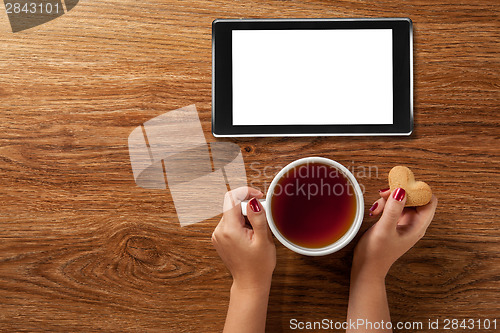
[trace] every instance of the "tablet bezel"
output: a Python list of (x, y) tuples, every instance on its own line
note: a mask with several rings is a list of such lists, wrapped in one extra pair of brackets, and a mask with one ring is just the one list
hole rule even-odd
[[(413, 130), (413, 36), (412, 21), (408, 18), (372, 18), (368, 19), (215, 19), (212, 24), (212, 132), (215, 137), (244, 137), (267, 136), (338, 136), (361, 135), (410, 135)], [(274, 30), (319, 29), (393, 29), (393, 124), (347, 125), (233, 125), (232, 98), (232, 30)]]

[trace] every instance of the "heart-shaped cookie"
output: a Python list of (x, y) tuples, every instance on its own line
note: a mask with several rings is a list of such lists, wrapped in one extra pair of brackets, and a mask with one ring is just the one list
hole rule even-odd
[(406, 192), (407, 199), (406, 202), (405, 207), (421, 206), (426, 204), (430, 201), (432, 196), (432, 192), (430, 186), (424, 182), (420, 181), (415, 181), (414, 175), (412, 171), (408, 168), (403, 166), (394, 166), (389, 173), (388, 179), (391, 192), (398, 187), (403, 188)]

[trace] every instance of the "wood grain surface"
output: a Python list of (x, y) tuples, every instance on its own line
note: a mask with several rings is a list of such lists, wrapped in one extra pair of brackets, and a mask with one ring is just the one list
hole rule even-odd
[[(135, 185), (126, 140), (133, 129), (149, 119), (182, 106), (196, 104), (207, 142), (230, 141), (241, 147), (251, 185), (264, 189), (280, 167), (298, 158), (313, 155), (329, 157), (353, 169), (365, 191), (366, 210), (378, 196), (377, 189), (387, 186), (386, 175), (393, 165), (403, 164), (412, 168), (417, 178), (429, 182), (440, 202), (434, 221), (423, 239), (392, 267), (386, 282), (393, 321), (422, 321), (425, 329), (418, 332), (436, 332), (426, 328), (429, 319), (496, 319), (500, 326), (499, 135), (500, 8), (498, 1), (353, 1), (258, 1), (86, 0), (58, 19), (25, 31), (12, 34), (4, 8), (0, 9), (0, 332), (30, 331), (83, 332), (221, 332), (227, 308), (231, 278), (209, 241), (219, 216), (181, 229), (169, 190), (146, 190)], [(211, 22), (216, 18), (241, 18), (283, 17), (409, 17), (414, 21), (415, 131), (410, 137), (339, 137), (216, 139), (211, 135)], [(290, 319), (345, 321), (352, 250), (359, 236), (346, 249), (326, 257), (312, 258), (295, 254), (277, 243), (278, 262), (271, 291), (267, 324), (267, 332), (290, 332)], [(366, 215), (362, 232), (375, 222)], [(372, 174), (362, 174), (362, 167), (371, 167)], [(452, 332), (490, 331), (457, 329)]]

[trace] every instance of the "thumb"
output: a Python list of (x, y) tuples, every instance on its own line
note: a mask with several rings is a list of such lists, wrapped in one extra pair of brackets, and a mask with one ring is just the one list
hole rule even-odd
[(406, 201), (406, 191), (402, 188), (396, 188), (391, 194), (386, 203), (384, 209), (383, 213), (378, 223), (383, 227), (389, 230), (393, 229), (395, 230), (398, 221), (403, 211)]
[(252, 198), (248, 203), (247, 210), (247, 216), (250, 223), (254, 231), (254, 233), (258, 239), (260, 238), (264, 239), (264, 237), (269, 237), (270, 231), (267, 222), (266, 213), (261, 204), (256, 198)]

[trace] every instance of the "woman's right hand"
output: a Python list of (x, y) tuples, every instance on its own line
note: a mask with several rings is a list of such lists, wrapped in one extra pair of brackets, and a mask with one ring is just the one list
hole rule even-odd
[(392, 193), (388, 190), (382, 191), (380, 193), (381, 198), (375, 202), (371, 209), (371, 215), (377, 216), (382, 213), (380, 219), (361, 238), (355, 249), (353, 264), (353, 268), (354, 272), (368, 272), (370, 276), (385, 278), (388, 271), (394, 262), (416, 244), (424, 235), (433, 218), (437, 205), (437, 198), (433, 195), (431, 201), (426, 205), (419, 207), (404, 207), (406, 200), (406, 194), (403, 188), (397, 188)]
[[(262, 192), (249, 187), (242, 187), (226, 193), (224, 200), (223, 216), (212, 235), (212, 242), (218, 253), (233, 277), (233, 286), (243, 289), (263, 290), (268, 294), (271, 283), (272, 276), (276, 263), (276, 250), (271, 231), (268, 226), (265, 209), (257, 199), (263, 196)], [(251, 227), (246, 226), (241, 210), (241, 201), (252, 198), (247, 204), (247, 216)]]

